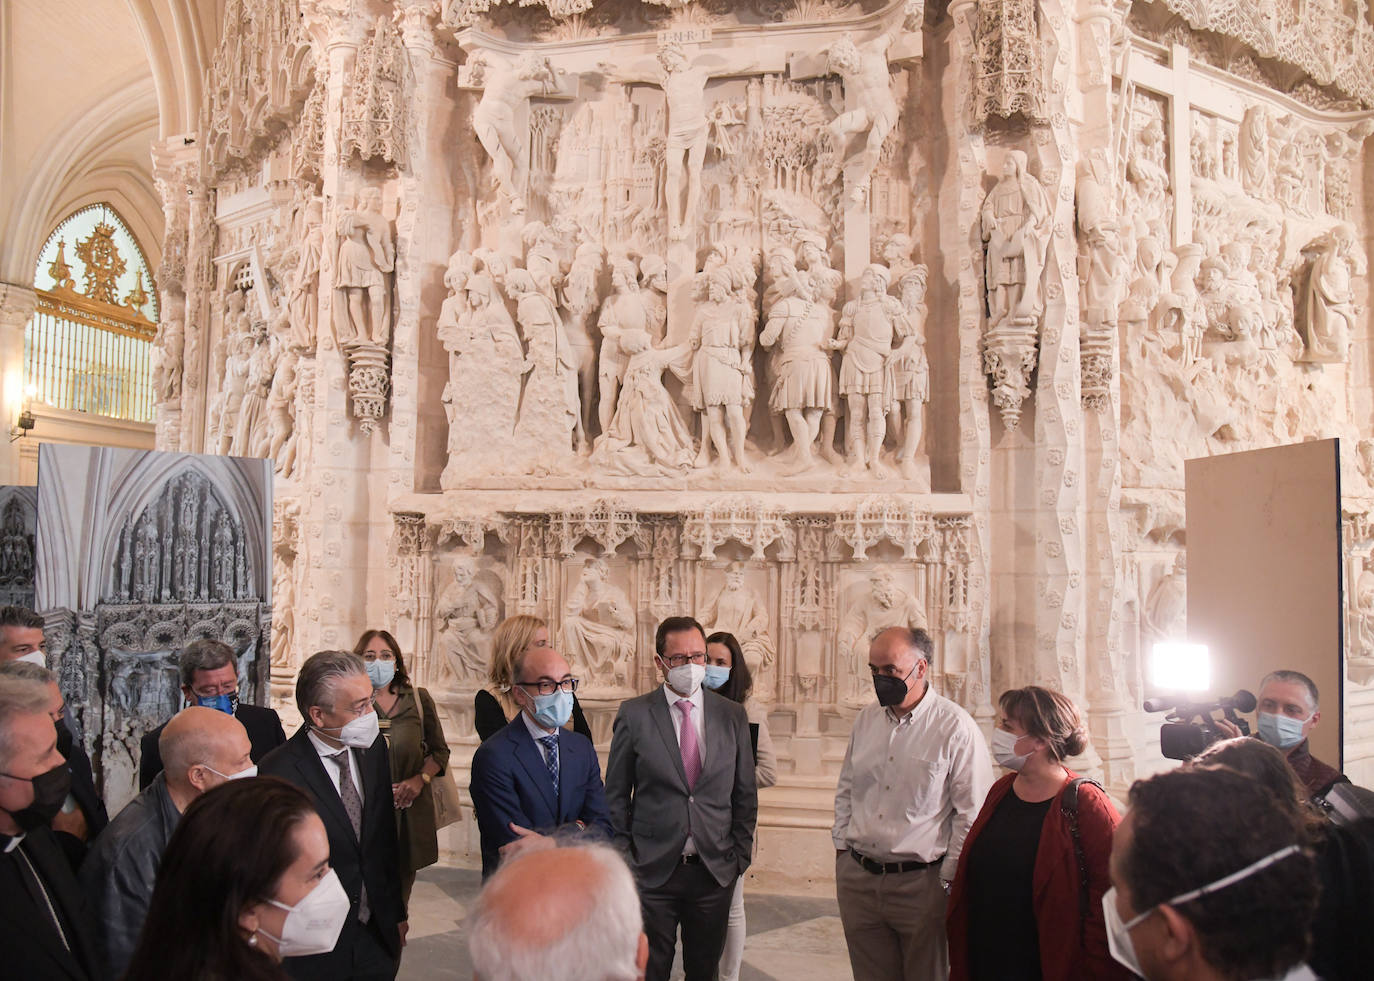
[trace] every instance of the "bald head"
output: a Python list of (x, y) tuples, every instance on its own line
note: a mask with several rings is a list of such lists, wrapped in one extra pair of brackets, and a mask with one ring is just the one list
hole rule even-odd
[(478, 981), (632, 981), (641, 977), (648, 950), (643, 940), (641, 912), (633, 877), (620, 854), (604, 844), (588, 844), (522, 854), (501, 867), (485, 885), (476, 902), (468, 926), (470, 950)]
[(243, 726), (235, 717), (216, 709), (195, 706), (184, 709), (169, 721), (159, 737), (159, 751), (163, 762), (166, 781), (176, 797), (186, 802), (251, 766), (251, 744)]

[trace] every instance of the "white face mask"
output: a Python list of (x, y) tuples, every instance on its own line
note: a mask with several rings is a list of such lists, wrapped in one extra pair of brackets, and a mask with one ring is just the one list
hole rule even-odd
[(257, 776), (258, 772), (258, 768), (256, 764), (252, 764), (244, 770), (231, 774), (225, 774), (211, 767), (206, 764), (202, 764), (206, 769), (227, 781), (249, 778)]
[(1140, 977), (1147, 977), (1141, 967), (1129, 932), (1145, 920), (1161, 906), (1176, 906), (1218, 891), (1243, 880), (1289, 856), (1301, 852), (1301, 846), (1294, 844), (1282, 848), (1238, 871), (1208, 884), (1173, 897), (1139, 914), (1128, 922), (1122, 922), (1117, 906), (1115, 886), (1111, 887), (1104, 893), (1102, 901), (1109, 951), (1116, 961)]
[(991, 742), (991, 749), (994, 759), (1000, 766), (1015, 771), (1020, 771), (1027, 761), (1031, 754), (1017, 755), (1014, 748), (1021, 738), (1008, 731), (998, 728), (993, 731)]
[(705, 665), (689, 663), (668, 669), (666, 679), (669, 685), (675, 692), (683, 697), (690, 697), (696, 693), (701, 685), (705, 676)]
[(45, 653), (41, 650), (34, 650), (15, 659), (15, 660), (35, 664), (41, 667), (46, 667)]
[[(371, 746), (376, 740), (380, 733), (379, 719), (375, 711), (371, 711), (352, 720), (337, 730), (338, 734), (336, 738), (342, 743), (350, 748), (365, 749)], [(334, 729), (319, 728), (320, 732), (333, 733)]]
[(260, 928), (258, 931), (275, 943), (281, 957), (307, 956), (331, 952), (334, 948), (351, 908), (350, 901), (334, 870), (330, 869), (317, 886), (293, 907), (274, 900), (267, 900), (272, 905), (287, 911), (280, 939)]

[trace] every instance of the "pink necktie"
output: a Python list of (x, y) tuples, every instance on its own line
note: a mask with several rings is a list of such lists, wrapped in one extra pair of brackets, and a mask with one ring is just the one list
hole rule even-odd
[(681, 756), (689, 791), (693, 789), (701, 771), (701, 761), (697, 733), (691, 717), (692, 703), (684, 698), (675, 703), (682, 714), (682, 720), (679, 740)]

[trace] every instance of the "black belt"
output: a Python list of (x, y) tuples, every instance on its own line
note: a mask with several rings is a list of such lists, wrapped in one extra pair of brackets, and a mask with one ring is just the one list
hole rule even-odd
[(882, 863), (864, 856), (852, 847), (848, 850), (855, 861), (867, 871), (873, 874), (896, 874), (925, 869), (939, 864), (944, 861), (944, 856), (928, 862), (914, 861), (887, 863)]
[(685, 865), (692, 865), (701, 864), (702, 860), (700, 855), (696, 853), (691, 854), (684, 854), (680, 856), (680, 864)]

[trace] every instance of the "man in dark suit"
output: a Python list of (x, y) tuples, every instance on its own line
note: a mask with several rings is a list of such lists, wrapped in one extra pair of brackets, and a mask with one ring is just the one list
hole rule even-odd
[[(249, 736), (252, 762), (260, 763), (271, 750), (287, 742), (279, 716), (273, 709), (240, 703), (237, 695), (239, 682), (234, 651), (227, 644), (208, 638), (201, 638), (188, 643), (179, 658), (179, 673), (184, 705), (219, 709), (233, 716), (243, 725)], [(146, 789), (163, 767), (158, 745), (165, 723), (142, 737), (139, 782), (140, 790)]]
[(735, 880), (751, 863), (757, 804), (754, 764), (747, 714), (742, 706), (701, 687), (706, 657), (705, 633), (699, 623), (688, 616), (664, 619), (656, 632), (656, 663), (666, 682), (663, 687), (623, 703), (615, 720), (606, 777), (606, 794), (616, 839), (627, 848), (639, 883), (644, 925), (650, 949), (646, 981), (668, 981), (680, 925), (683, 939), (682, 960), (686, 981), (713, 981), (722, 952)]
[(491, 876), (502, 857), (547, 844), (546, 832), (568, 827), (610, 837), (611, 828), (598, 761), (593, 744), (583, 735), (563, 728), (570, 718), (576, 682), (564, 657), (550, 648), (532, 648), (517, 657), (512, 670), (512, 697), (522, 710), (517, 718), (479, 746), (472, 760), (470, 788), (481, 837), (483, 877)]
[[(51, 825), (73, 866), (78, 867), (84, 855), (86, 846), (109, 824), (107, 810), (95, 787), (91, 763), (70, 713), (52, 675), (41, 676), (27, 673), (20, 668), (20, 676), (51, 682), (51, 692), (58, 705), (54, 719), (57, 729), (58, 748), (68, 763), (71, 774), (70, 801), (54, 819)], [(0, 607), (0, 665), (11, 663), (28, 664), (46, 671), (44, 619), (32, 610), (15, 606)]]
[(337, 981), (341, 979), (394, 979), (408, 924), (401, 891), (400, 860), (389, 760), (372, 701), (373, 688), (361, 657), (342, 651), (322, 651), (310, 657), (302, 666), (296, 682), (296, 702), (305, 724), (292, 738), (261, 761), (260, 773), (280, 777), (304, 789), (312, 798), (328, 833), (331, 864), (350, 899), (351, 911), (333, 951), (327, 954), (285, 959), (284, 966), (292, 978)]
[(89, 911), (65, 857), (48, 825), (66, 798), (71, 780), (67, 764), (57, 748), (57, 734), (49, 713), (50, 694), (42, 682), (8, 676), (0, 678), (0, 949), (3, 953), (5, 977), (85, 980), (97, 976), (89, 934)]

